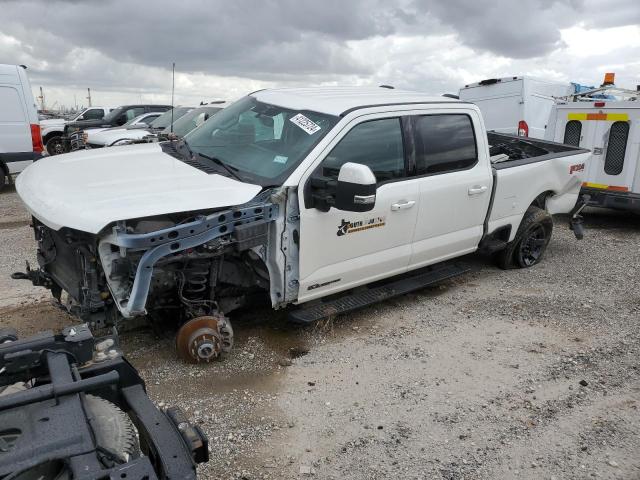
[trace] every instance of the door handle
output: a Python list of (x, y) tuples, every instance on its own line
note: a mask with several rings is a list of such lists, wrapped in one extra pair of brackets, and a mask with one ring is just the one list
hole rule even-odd
[(395, 203), (391, 205), (391, 210), (393, 211), (397, 211), (411, 208), (417, 202), (413, 201), (404, 201), (400, 203)]
[(488, 189), (488, 187), (483, 185), (482, 186), (478, 185), (469, 188), (468, 191), (468, 195), (472, 196), (473, 195), (477, 195), (485, 193)]

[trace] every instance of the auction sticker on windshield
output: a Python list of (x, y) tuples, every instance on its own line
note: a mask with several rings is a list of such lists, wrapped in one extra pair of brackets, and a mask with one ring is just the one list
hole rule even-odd
[(321, 127), (308, 118), (302, 114), (298, 114), (293, 117), (289, 120), (298, 126), (308, 134), (311, 135), (320, 130)]

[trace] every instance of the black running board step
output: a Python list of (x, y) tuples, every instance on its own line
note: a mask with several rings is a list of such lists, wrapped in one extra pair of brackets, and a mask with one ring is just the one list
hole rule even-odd
[(342, 296), (316, 304), (291, 311), (288, 316), (290, 321), (297, 323), (311, 323), (329, 316), (346, 313), (369, 305), (407, 293), (468, 272), (470, 268), (458, 263), (452, 263), (431, 267), (419, 274), (390, 281), (381, 286), (370, 288), (368, 290)]

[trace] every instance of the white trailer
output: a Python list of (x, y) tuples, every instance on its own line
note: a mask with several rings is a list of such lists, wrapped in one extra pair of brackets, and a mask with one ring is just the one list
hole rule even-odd
[(536, 138), (544, 138), (546, 125), (556, 97), (564, 97), (573, 93), (574, 86), (568, 82), (557, 82), (525, 76), (514, 76), (501, 78), (487, 79), (476, 83), (465, 85), (459, 92), (459, 99), (476, 104), (482, 112), (487, 130), (496, 132)]
[[(591, 150), (591, 154), (586, 164), (583, 180), (582, 192), (590, 195), (589, 205), (640, 212), (640, 92), (605, 87), (570, 98), (575, 101), (560, 102), (552, 108), (546, 139), (576, 146)], [(610, 98), (594, 98), (594, 96), (606, 96)]]

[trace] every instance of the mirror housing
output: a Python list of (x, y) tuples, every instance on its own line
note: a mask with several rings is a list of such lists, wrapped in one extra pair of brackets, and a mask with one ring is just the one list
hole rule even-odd
[(346, 162), (340, 169), (337, 184), (335, 202), (335, 208), (345, 211), (358, 212), (365, 212), (374, 209), (376, 198), (376, 177), (368, 166), (361, 164), (350, 162)]

